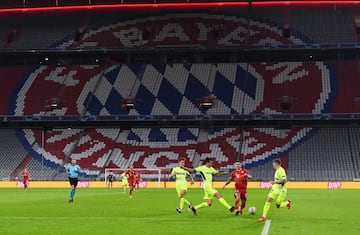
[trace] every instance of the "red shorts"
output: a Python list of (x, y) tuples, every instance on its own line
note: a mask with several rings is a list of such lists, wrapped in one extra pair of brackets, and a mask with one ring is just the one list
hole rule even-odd
[(137, 185), (138, 185), (140, 181), (136, 180), (135, 183)]
[(234, 192), (234, 193), (245, 194), (247, 193), (247, 188), (241, 187), (235, 187)]
[[(247, 193), (240, 193), (240, 200), (245, 201), (247, 200)], [(234, 195), (236, 199), (236, 194), (234, 194)]]
[(27, 180), (23, 180), (23, 183), (24, 185), (29, 183), (29, 181)]
[(132, 187), (135, 185), (135, 182), (131, 180), (129, 180), (128, 183), (129, 186)]

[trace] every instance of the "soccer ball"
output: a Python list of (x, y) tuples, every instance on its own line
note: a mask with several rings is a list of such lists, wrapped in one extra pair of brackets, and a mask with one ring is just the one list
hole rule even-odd
[(252, 215), (256, 214), (256, 208), (255, 207), (251, 207), (248, 209), (248, 213)]

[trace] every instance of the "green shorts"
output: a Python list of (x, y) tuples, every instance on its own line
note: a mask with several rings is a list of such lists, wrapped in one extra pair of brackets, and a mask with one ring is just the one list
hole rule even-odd
[(128, 186), (128, 181), (127, 180), (123, 180), (122, 182), (122, 186)]
[(287, 189), (284, 185), (282, 188), (276, 189), (271, 189), (268, 195), (268, 197), (272, 198), (277, 204), (279, 204), (284, 201), (285, 201), (287, 193)]
[(180, 197), (181, 191), (184, 191), (182, 190), (187, 191), (187, 185), (185, 184), (183, 185), (178, 185), (176, 186), (176, 190), (178, 194), (179, 198)]
[(214, 195), (219, 192), (215, 189), (213, 188), (204, 188), (204, 194), (205, 192), (204, 199), (207, 200), (213, 199)]

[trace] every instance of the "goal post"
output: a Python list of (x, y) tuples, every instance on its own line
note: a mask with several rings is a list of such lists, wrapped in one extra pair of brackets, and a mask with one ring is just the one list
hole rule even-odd
[[(161, 184), (162, 180), (167, 178), (168, 176), (168, 170), (152, 169), (133, 168), (136, 172), (140, 173), (140, 187), (148, 187), (151, 183), (152, 187), (154, 184), (156, 188), (161, 188)], [(121, 174), (126, 172), (129, 169), (115, 168), (105, 168), (104, 176), (105, 186), (106, 187), (107, 187), (108, 181), (108, 176), (111, 174), (115, 175), (114, 176), (114, 182), (121, 182), (122, 178)]]

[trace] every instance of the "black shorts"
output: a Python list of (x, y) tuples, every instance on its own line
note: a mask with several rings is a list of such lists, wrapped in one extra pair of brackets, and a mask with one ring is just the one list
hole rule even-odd
[(77, 187), (78, 183), (78, 178), (70, 178), (69, 176), (69, 181), (71, 186), (73, 186)]

